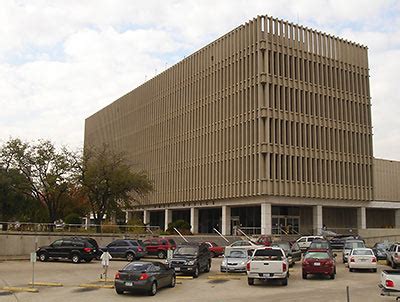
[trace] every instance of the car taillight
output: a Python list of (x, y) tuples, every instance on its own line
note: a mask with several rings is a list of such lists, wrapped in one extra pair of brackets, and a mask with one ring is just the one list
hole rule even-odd
[(391, 280), (386, 280), (386, 287), (394, 287), (394, 282)]
[(139, 280), (147, 280), (149, 277), (149, 275), (145, 273), (142, 273), (139, 278)]
[(89, 253), (92, 251), (92, 248), (89, 248), (87, 247), (83, 249), (84, 252)]
[(378, 262), (377, 261), (377, 260), (374, 256), (372, 259), (373, 264), (374, 263)]
[(246, 266), (247, 271), (250, 271), (250, 262), (248, 262)]
[(118, 271), (115, 276), (115, 279), (120, 279), (120, 274)]
[(287, 266), (285, 262), (282, 263), (282, 269), (284, 273), (287, 269)]
[(350, 258), (350, 262), (355, 262), (355, 259), (354, 258)]

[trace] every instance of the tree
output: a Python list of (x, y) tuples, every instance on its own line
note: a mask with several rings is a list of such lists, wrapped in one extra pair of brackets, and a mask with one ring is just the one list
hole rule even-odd
[(95, 223), (99, 226), (97, 231), (100, 231), (100, 226), (105, 215), (109, 218), (119, 210), (131, 208), (142, 198), (147, 194), (153, 190), (153, 184), (144, 171), (134, 172), (124, 153), (119, 153), (113, 150), (106, 144), (99, 148), (86, 148), (80, 161), (81, 171), (79, 181), (90, 205), (94, 218)]
[(13, 169), (17, 171), (26, 178), (27, 185), (20, 189), (26, 195), (32, 197), (40, 203), (44, 204), (47, 209), (49, 218), (51, 222), (61, 218), (66, 199), (68, 199), (68, 192), (72, 182), (75, 178), (75, 168), (72, 154), (65, 147), (58, 151), (51, 142), (46, 140), (40, 140), (36, 143), (29, 143), (23, 142), (19, 139), (11, 139), (3, 145), (0, 151), (0, 156), (2, 165), (6, 170)]

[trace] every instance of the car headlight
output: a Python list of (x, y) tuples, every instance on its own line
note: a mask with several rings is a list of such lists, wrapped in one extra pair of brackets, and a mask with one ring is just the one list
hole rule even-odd
[(190, 260), (189, 262), (188, 260), (186, 264), (189, 265), (194, 265), (195, 264), (195, 260)]
[(247, 262), (245, 261), (242, 262), (238, 265), (242, 266), (246, 265)]
[(223, 260), (221, 265), (224, 266), (228, 265), (227, 264), (227, 261), (225, 260)]

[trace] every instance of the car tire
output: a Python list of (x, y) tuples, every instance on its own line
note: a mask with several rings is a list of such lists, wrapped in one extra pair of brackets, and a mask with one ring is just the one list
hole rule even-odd
[(80, 263), (81, 259), (79, 255), (80, 254), (72, 254), (71, 258), (72, 262), (76, 264)]
[(199, 268), (200, 267), (196, 266), (194, 271), (193, 274), (193, 278), (198, 278), (199, 276)]
[(169, 286), (170, 288), (174, 288), (176, 285), (176, 277), (174, 274), (171, 279), (170, 285)]
[(130, 252), (126, 254), (126, 260), (130, 262), (131, 262), (135, 260), (135, 256), (134, 253)]
[(307, 273), (302, 273), (302, 277), (303, 279), (307, 279)]
[(157, 253), (157, 257), (160, 259), (165, 259), (166, 257), (166, 252), (162, 250)]
[(248, 278), (248, 285), (253, 286), (254, 284), (254, 278)]
[(283, 286), (287, 286), (288, 284), (288, 278), (284, 278), (283, 280), (282, 278), (281, 285)]
[(393, 262), (395, 261), (391, 261), (391, 267), (394, 269), (398, 268), (397, 267), (397, 265)]
[(373, 273), (376, 273), (377, 271), (376, 267), (375, 269), (372, 270)]
[(335, 278), (335, 273), (334, 273), (330, 275), (330, 279), (334, 280)]
[(43, 253), (41, 253), (38, 255), (39, 259), (41, 262), (45, 262), (48, 261), (48, 257), (47, 253), (41, 252)]
[(148, 293), (149, 295), (150, 296), (155, 296), (157, 292), (157, 283), (154, 281), (152, 284), (150, 289)]
[(354, 272), (354, 269), (353, 268), (349, 268), (349, 272)]
[(208, 273), (208, 271), (209, 273), (211, 268), (211, 264), (209, 261), (206, 267), (204, 272)]
[(122, 290), (117, 288), (115, 289), (117, 294), (120, 295), (121, 295), (125, 292)]

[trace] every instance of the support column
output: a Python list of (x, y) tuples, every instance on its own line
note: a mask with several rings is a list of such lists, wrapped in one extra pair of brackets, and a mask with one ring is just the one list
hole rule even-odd
[(400, 228), (400, 209), (396, 209), (395, 212), (395, 228)]
[(168, 209), (165, 209), (165, 227), (164, 225), (165, 232), (168, 228), (168, 224), (172, 222), (172, 210)]
[(313, 231), (315, 235), (317, 235), (321, 234), (322, 229), (323, 225), (323, 219), (322, 206), (318, 205), (314, 206), (313, 207)]
[(150, 224), (150, 211), (146, 210), (144, 210), (143, 213), (143, 222), (145, 225)]
[(261, 234), (264, 235), (271, 235), (272, 233), (272, 211), (271, 204), (266, 203), (262, 203), (261, 206)]
[(191, 231), (193, 234), (197, 234), (199, 230), (199, 209), (193, 207), (191, 208), (190, 209), (190, 219)]
[(366, 229), (366, 208), (364, 207), (359, 207), (361, 208), (357, 208), (357, 228), (360, 229)]
[(222, 206), (222, 234), (225, 235), (230, 235), (231, 233), (231, 208), (228, 206)]

